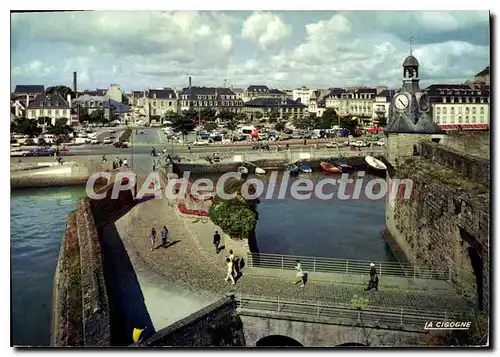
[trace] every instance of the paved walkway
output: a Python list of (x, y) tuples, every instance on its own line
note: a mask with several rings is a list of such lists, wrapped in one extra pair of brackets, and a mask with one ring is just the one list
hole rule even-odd
[[(304, 288), (290, 283), (296, 278), (293, 271), (283, 272), (279, 270), (266, 269), (266, 277), (244, 268), (243, 275), (235, 285), (224, 281), (225, 273), (224, 259), (227, 252), (223, 251), (217, 255), (211, 243), (213, 232), (216, 228), (211, 221), (193, 223), (193, 218), (180, 218), (175, 207), (168, 205), (166, 199), (149, 201), (134, 207), (125, 218), (128, 227), (120, 235), (141, 258), (147, 264), (168, 281), (180, 285), (194, 293), (220, 296), (228, 292), (288, 299), (319, 300), (329, 303), (349, 303), (355, 294), (368, 298), (371, 305), (415, 309), (423, 312), (431, 310), (442, 311), (462, 311), (467, 308), (466, 302), (460, 297), (451, 293), (420, 290), (409, 290), (397, 288), (383, 288), (378, 292), (364, 292), (364, 285), (348, 284), (341, 284), (330, 281), (316, 280), (311, 273), (310, 281)], [(150, 252), (149, 233), (153, 225), (159, 232), (164, 224), (169, 230), (169, 241), (174, 243), (167, 248), (160, 248)]]

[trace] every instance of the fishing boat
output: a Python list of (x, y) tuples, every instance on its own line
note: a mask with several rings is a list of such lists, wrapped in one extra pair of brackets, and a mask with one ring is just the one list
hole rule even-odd
[(241, 173), (242, 174), (248, 174), (248, 169), (246, 167), (242, 166), (240, 166), (239, 168), (238, 166), (237, 172)]
[(346, 164), (339, 164), (338, 167), (343, 171), (341, 172), (346, 172), (354, 170), (353, 166)]
[(385, 171), (387, 168), (385, 164), (381, 161), (371, 156), (367, 156), (366, 155), (365, 160), (369, 166), (373, 168), (378, 170)]
[(255, 174), (259, 175), (263, 175), (266, 174), (266, 171), (263, 169), (259, 167), (256, 167), (255, 170)]
[(299, 173), (299, 167), (297, 165), (293, 164), (286, 164), (284, 170), (290, 172), (291, 175), (294, 175)]
[(342, 173), (342, 169), (338, 167), (331, 163), (325, 162), (321, 162), (320, 165), (323, 171), (330, 173)]
[(299, 169), (300, 172), (305, 173), (312, 173), (312, 168), (310, 166), (303, 162), (298, 162), (297, 165)]

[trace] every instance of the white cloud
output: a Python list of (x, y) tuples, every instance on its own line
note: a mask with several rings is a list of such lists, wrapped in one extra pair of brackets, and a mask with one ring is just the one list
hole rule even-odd
[(414, 53), (421, 63), (421, 82), (465, 81), (488, 65), (489, 53), (487, 26), (488, 14), (484, 12), (343, 12), (318, 14), (305, 12), (255, 12), (251, 14), (238, 12), (213, 12), (110, 11), (99, 12), (12, 14), (11, 36), (13, 84), (71, 84), (72, 72), (77, 70), (79, 88), (93, 88), (106, 86), (110, 83), (118, 83), (128, 90), (168, 86), (186, 86), (188, 77), (193, 76), (193, 85), (222, 85), (224, 78), (234, 85), (264, 84), (283, 87), (308, 86), (380, 85), (399, 86), (402, 75), (401, 64), (409, 52), (408, 37), (412, 30), (415, 35)]
[(259, 45), (264, 50), (270, 49), (280, 43), (282, 40), (291, 35), (291, 26), (284, 23), (280, 17), (271, 13), (255, 12), (244, 21), (241, 33), (242, 37)]

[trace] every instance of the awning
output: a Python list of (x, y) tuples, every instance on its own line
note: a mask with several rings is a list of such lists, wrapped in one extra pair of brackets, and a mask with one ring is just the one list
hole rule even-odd
[(453, 130), (459, 130), (458, 126), (456, 125), (439, 125), (441, 129), (446, 131)]
[(458, 125), (440, 125), (441, 129), (446, 131), (459, 130), (485, 130), (489, 129), (489, 124), (462, 124)]
[(463, 130), (484, 130), (489, 129), (489, 124), (462, 124), (461, 126)]

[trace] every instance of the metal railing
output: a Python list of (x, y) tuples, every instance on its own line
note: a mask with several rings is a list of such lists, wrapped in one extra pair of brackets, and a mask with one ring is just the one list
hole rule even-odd
[[(341, 259), (318, 257), (255, 253), (248, 253), (247, 256), (249, 267), (267, 268), (271, 268), (283, 270), (294, 270), (296, 265), (296, 261), (299, 260), (304, 271), (313, 272), (347, 274), (368, 274), (371, 261), (346, 259)], [(451, 265), (446, 265), (435, 267), (428, 267), (416, 266), (408, 263), (390, 262), (373, 262), (379, 276), (392, 276), (406, 278), (433, 279), (450, 281), (453, 273)]]
[(290, 315), (298, 317), (315, 318), (322, 318), (327, 321), (332, 318), (332, 323), (341, 323), (341, 320), (352, 320), (360, 322), (361, 316), (365, 325), (382, 325), (400, 328), (403, 326), (416, 326), (423, 328), (425, 323), (429, 321), (447, 321), (453, 319), (457, 312), (445, 311), (418, 310), (400, 307), (396, 308), (374, 306), (368, 305), (362, 309), (358, 309), (348, 304), (337, 304), (319, 300), (313, 301), (302, 300), (284, 299), (277, 297), (260, 297), (248, 295), (242, 295), (238, 294), (235, 297), (237, 308), (245, 311), (266, 312), (278, 315)]

